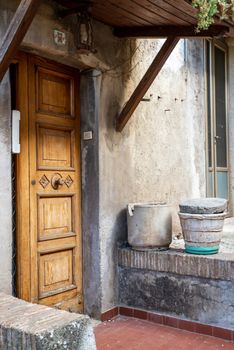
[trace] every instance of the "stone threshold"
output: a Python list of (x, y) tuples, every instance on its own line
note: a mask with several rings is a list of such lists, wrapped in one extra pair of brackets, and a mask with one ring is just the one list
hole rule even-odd
[(164, 251), (153, 250), (151, 251), (138, 251), (134, 250), (129, 247), (120, 247), (118, 250), (118, 265), (124, 267), (150, 270), (160, 272), (164, 272), (177, 274), (187, 276), (204, 277), (202, 278), (225, 280), (227, 281), (234, 280), (234, 254), (224, 253), (220, 253), (212, 255), (195, 255), (186, 253), (181, 249), (171, 249)]
[(138, 309), (124, 306), (120, 306), (109, 310), (105, 312), (101, 315), (101, 321), (103, 322), (110, 321), (116, 317), (121, 315), (122, 316), (132, 317), (167, 326), (195, 333), (211, 336), (227, 340), (234, 342), (234, 330), (207, 324), (192, 321), (170, 316), (163, 314), (152, 312), (147, 311), (142, 309)]

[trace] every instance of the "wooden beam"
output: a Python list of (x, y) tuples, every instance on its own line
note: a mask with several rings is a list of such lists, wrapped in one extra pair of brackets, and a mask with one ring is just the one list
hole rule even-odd
[(3, 78), (10, 64), (12, 59), (16, 53), (34, 17), (36, 13), (41, 0), (21, 0), (21, 1), (10, 23), (6, 33), (3, 39), (2, 44), (0, 48), (0, 83)]
[(176, 45), (180, 39), (177, 37), (171, 37), (166, 40), (162, 47), (150, 66), (142, 79), (138, 85), (128, 101), (120, 114), (117, 120), (116, 130), (121, 132), (131, 117), (133, 113), (149, 88), (162, 68), (168, 58)]
[(229, 27), (224, 25), (211, 25), (208, 30), (204, 30), (196, 33), (196, 26), (183, 26), (169, 25), (167, 26), (150, 26), (128, 27), (118, 27), (114, 28), (114, 35), (123, 38), (127, 37), (138, 38), (157, 38), (174, 37), (174, 36), (186, 38), (187, 37), (203, 38), (206, 37), (215, 37), (227, 34), (229, 31)]
[[(90, 11), (93, 3), (89, 0), (84, 1), (76, 2), (76, 6), (72, 6), (70, 9), (69, 6), (67, 9), (59, 11), (59, 16), (60, 18), (64, 18), (71, 15), (76, 14), (83, 11)], [(58, 0), (56, 1), (60, 3)], [(68, 4), (66, 5), (68, 6)]]

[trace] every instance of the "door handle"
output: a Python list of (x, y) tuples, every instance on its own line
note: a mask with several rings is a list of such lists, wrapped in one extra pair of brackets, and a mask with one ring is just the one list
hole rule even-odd
[(216, 144), (218, 140), (221, 140), (223, 138), (219, 136), (214, 136), (214, 143)]

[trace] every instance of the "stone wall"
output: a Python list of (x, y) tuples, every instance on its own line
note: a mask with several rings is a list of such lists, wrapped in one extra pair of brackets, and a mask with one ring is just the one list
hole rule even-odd
[(130, 249), (125, 248), (119, 250), (119, 297), (120, 305), (138, 308), (158, 312), (162, 312), (168, 315), (174, 315), (196, 321), (214, 324), (233, 329), (234, 325), (233, 315), (234, 311), (233, 301), (234, 285), (234, 277), (233, 272), (234, 260), (231, 254), (220, 254), (208, 257), (185, 254), (177, 251), (159, 252), (135, 252)]

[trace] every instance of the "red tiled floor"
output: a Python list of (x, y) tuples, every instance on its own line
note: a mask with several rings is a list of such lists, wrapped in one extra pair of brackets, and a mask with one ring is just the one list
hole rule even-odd
[(95, 328), (95, 332), (97, 345), (97, 350), (217, 350), (221, 349), (228, 350), (234, 350), (234, 343), (217, 338), (198, 334), (153, 323), (143, 320), (121, 316), (111, 321), (100, 324)]

